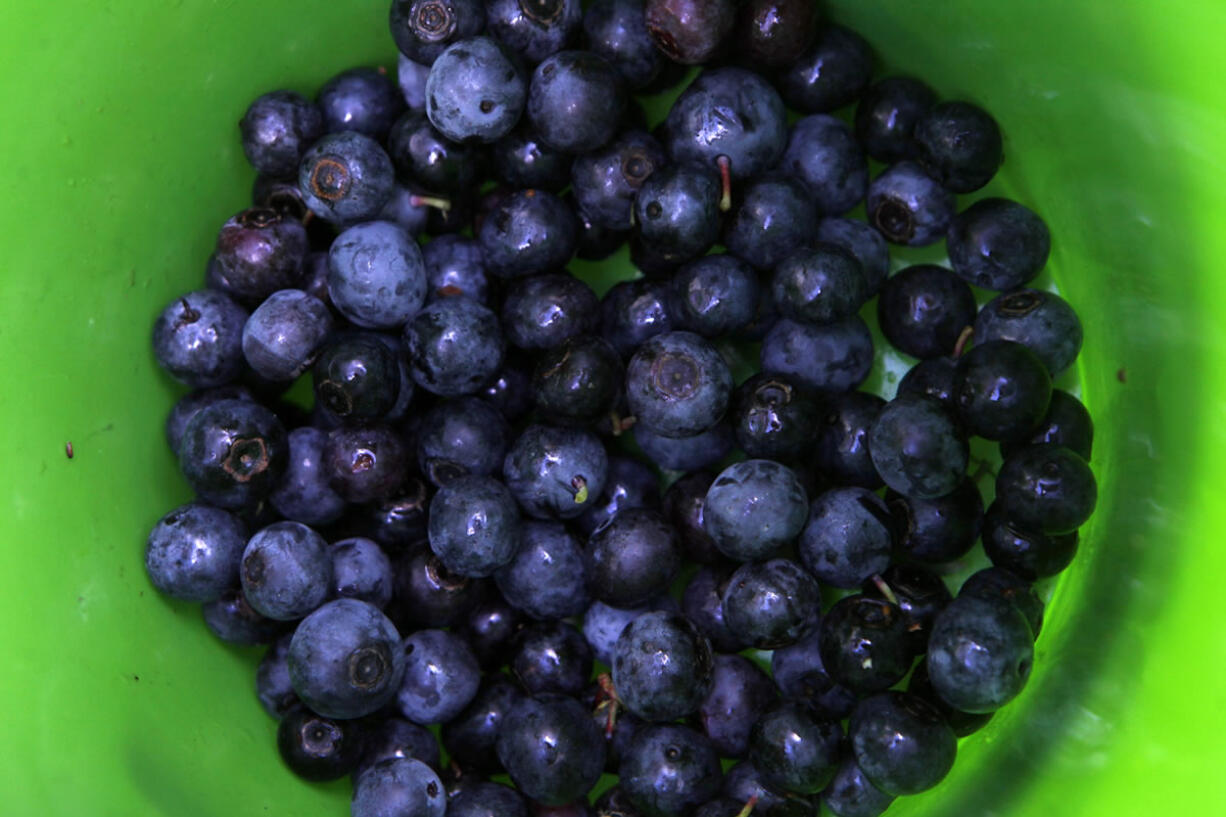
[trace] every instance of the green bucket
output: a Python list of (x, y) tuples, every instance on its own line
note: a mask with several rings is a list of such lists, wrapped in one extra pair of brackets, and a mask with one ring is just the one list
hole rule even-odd
[[(270, 88), (290, 87), (309, 94), (338, 68), (392, 61), (384, 0), (333, 2), (162, 0), (134, 5), (66, 0), (57, 4), (9, 3), (0, 30), (0, 158), (8, 192), (0, 203), (0, 356), (10, 387), (0, 391), (5, 463), (0, 514), (0, 703), (6, 735), (0, 755), (0, 801), (11, 815), (346, 815), (348, 783), (310, 786), (294, 779), (276, 757), (274, 730), (252, 693), (253, 652), (224, 647), (204, 629), (197, 608), (157, 598), (142, 570), (143, 537), (163, 511), (189, 497), (161, 435), (161, 421), (179, 390), (156, 369), (148, 345), (153, 316), (173, 295), (199, 284), (217, 226), (246, 203), (251, 177), (238, 146), (236, 123), (250, 98)], [(840, 0), (830, 11), (868, 36), (890, 69), (922, 74), (946, 97), (971, 98), (995, 112), (1006, 133), (1006, 164), (991, 190), (1035, 205), (1054, 230), (1051, 275), (1083, 317), (1087, 337), (1078, 375), (1099, 429), (1094, 453), (1101, 499), (1077, 560), (1056, 587), (1029, 688), (983, 731), (961, 742), (956, 769), (935, 791), (896, 803), (893, 815), (1121, 815), (1225, 811), (1226, 656), (1215, 580), (1223, 574), (1221, 464), (1226, 457), (1226, 348), (1216, 298), (1226, 296), (1218, 266), (1226, 254), (1226, 86), (1218, 75), (1226, 6), (1201, 0), (1163, 3), (1036, 0), (1027, 3)]]

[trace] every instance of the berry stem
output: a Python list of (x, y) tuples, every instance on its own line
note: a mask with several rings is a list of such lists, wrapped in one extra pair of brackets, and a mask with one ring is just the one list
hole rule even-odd
[(410, 196), (410, 204), (415, 207), (430, 207), (445, 212), (449, 211), (452, 206), (450, 200), (440, 197), (414, 194)]
[(731, 161), (729, 157), (725, 155), (720, 155), (715, 159), (720, 170), (721, 184), (721, 197), (719, 206), (720, 212), (728, 212), (732, 206), (731, 186), (732, 188), (731, 169)]
[(571, 479), (571, 485), (574, 490), (574, 500), (576, 504), (581, 504), (587, 501), (589, 497), (588, 485), (586, 480), (582, 475), (577, 475)]
[(893, 605), (898, 606), (898, 598), (886, 581), (878, 574), (874, 574), (870, 579), (886, 599)]
[(758, 795), (754, 794), (748, 799), (742, 809), (738, 813), (736, 817), (749, 817), (755, 806), (758, 800)]
[(967, 346), (973, 337), (974, 331), (972, 326), (968, 325), (961, 332), (955, 344), (952, 355), (955, 358), (960, 358), (965, 351)]
[(610, 675), (602, 672), (597, 679), (599, 690), (597, 696), (598, 701), (597, 708), (606, 707), (607, 713), (605, 728), (605, 738), (611, 738), (615, 727), (620, 701)]

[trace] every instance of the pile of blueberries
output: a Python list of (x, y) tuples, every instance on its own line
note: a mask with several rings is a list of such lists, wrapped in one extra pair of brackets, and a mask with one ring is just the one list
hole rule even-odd
[[(952, 767), (958, 739), (980, 728), (1027, 684), (1044, 608), (1032, 584), (1065, 569), (1096, 501), (1090, 417), (1079, 400), (1051, 384), (1079, 355), (1083, 330), (1067, 302), (1030, 284), (1048, 260), (1049, 229), (1031, 209), (1003, 197), (959, 207), (955, 196), (983, 188), (1003, 162), (1002, 135), (991, 115), (970, 102), (943, 101), (918, 78), (873, 78), (873, 53), (861, 36), (819, 17), (809, 0), (566, 0), (394, 0), (389, 25), (400, 54), (398, 81), (365, 67), (335, 75), (312, 101), (287, 90), (260, 95), (241, 118), (242, 148), (257, 172), (253, 205), (223, 223), (202, 287), (172, 301), (157, 318), (152, 341), (159, 364), (191, 390), (174, 405), (165, 432), (197, 500), (163, 516), (147, 539), (147, 575), (166, 596), (201, 604), (208, 629), (230, 644), (268, 644), (256, 681), (286, 765), (308, 781), (353, 776), (352, 817), (724, 817), (880, 814), (895, 797), (934, 787)], [(874, 363), (874, 335), (861, 317), (873, 300), (881, 335), (914, 362), (889, 401), (860, 389)], [(625, 245), (638, 274), (600, 295), (567, 264), (605, 259)], [(890, 250), (945, 242), (949, 265), (915, 264), (890, 274)], [(659, 95), (688, 82), (654, 127), (631, 94)], [(943, 577), (966, 569), (977, 541), (991, 562), (951, 594)]]

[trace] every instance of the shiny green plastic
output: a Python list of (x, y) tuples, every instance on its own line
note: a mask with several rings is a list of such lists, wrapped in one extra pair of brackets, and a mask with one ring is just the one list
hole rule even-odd
[[(223, 647), (203, 628), (197, 608), (158, 599), (142, 572), (143, 537), (163, 511), (189, 497), (162, 438), (161, 423), (178, 390), (153, 364), (148, 341), (152, 318), (170, 297), (199, 283), (217, 226), (247, 200), (251, 176), (239, 149), (235, 124), (254, 95), (283, 85), (308, 93), (340, 67), (393, 62), (384, 0), (329, 2), (178, 0), (122, 4), (65, 0), (59, 3), (7, 3), (0, 32), (0, 350), (3, 475), (0, 479), (0, 704), (5, 735), (0, 756), (0, 805), (6, 815), (211, 815), (347, 815), (347, 782), (315, 787), (294, 780), (276, 758), (273, 725), (252, 692), (255, 651)], [(996, 113), (1006, 133), (1006, 165), (989, 191), (1016, 197), (1043, 213), (1054, 233), (1051, 275), (1085, 320), (1086, 342), (1077, 373), (1098, 427), (1094, 460), (1102, 497), (1075, 564), (1055, 587), (1029, 688), (982, 732), (962, 742), (955, 770), (936, 791), (896, 803), (891, 815), (1050, 817), (1069, 815), (1219, 814), (1226, 810), (1226, 656), (1222, 608), (1226, 362), (1221, 303), (1226, 294), (1226, 84), (1221, 81), (1226, 5), (1200, 0), (1167, 2), (839, 0), (830, 13), (864, 31), (891, 70), (920, 73), (946, 96), (974, 99)]]

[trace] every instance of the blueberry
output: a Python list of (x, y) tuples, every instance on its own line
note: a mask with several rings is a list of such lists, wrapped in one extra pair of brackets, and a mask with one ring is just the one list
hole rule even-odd
[(839, 600), (821, 620), (819, 643), (823, 666), (835, 681), (859, 693), (870, 693), (886, 689), (901, 680), (910, 669), (914, 655), (908, 635), (906, 618), (895, 604), (861, 595), (851, 595)]
[(727, 407), (732, 387), (731, 372), (716, 349), (699, 336), (689, 332), (674, 331), (652, 337), (640, 346), (628, 365), (626, 386), (628, 405), (640, 422), (662, 435), (676, 437), (691, 436), (709, 428), (721, 419)]
[(670, 310), (677, 327), (711, 338), (738, 332), (754, 319), (754, 309), (759, 297), (759, 283), (753, 269), (737, 256), (717, 254), (697, 259), (680, 268), (670, 283)]
[(814, 208), (822, 215), (837, 216), (850, 210), (863, 200), (868, 186), (868, 166), (863, 152), (848, 126), (841, 120), (827, 114), (817, 114), (799, 119), (792, 127), (787, 146), (780, 164), (781, 171), (800, 182), (810, 196)]
[(570, 184), (571, 154), (547, 146), (528, 125), (522, 124), (497, 141), (491, 148), (493, 171), (497, 179), (511, 189), (535, 189), (558, 193)]
[(346, 230), (337, 237), (329, 252), (329, 268), (328, 289), (333, 304), (344, 316), (357, 325), (369, 328), (391, 329), (400, 327), (417, 312), (425, 301), (426, 291), (425, 270), (421, 252), (414, 240), (398, 225), (385, 221), (375, 221), (357, 225)]
[(507, 485), (526, 515), (541, 519), (569, 519), (580, 515), (599, 497), (604, 487), (608, 465), (607, 455), (599, 439), (589, 432), (537, 424), (527, 427), (513, 444), (504, 461), (503, 474)]
[(468, 475), (455, 478), (442, 487), (430, 502), (429, 539), (431, 549), (450, 571), (472, 577), (489, 576), (512, 559), (520, 546), (521, 530), (519, 512), (512, 494), (499, 480), (483, 475)]
[(361, 727), (358, 722), (332, 719), (318, 715), (301, 706), (288, 713), (281, 721), (277, 730), (277, 743), (283, 762), (297, 777), (314, 782), (337, 780), (348, 774), (356, 767), (361, 755)]
[(789, 645), (804, 637), (817, 626), (820, 603), (820, 590), (816, 581), (797, 564), (789, 559), (773, 559), (763, 562), (751, 562), (743, 565), (732, 574), (723, 593), (722, 606), (725, 625), (734, 637), (759, 649), (772, 649)]
[(749, 643), (731, 632), (724, 619), (723, 595), (734, 572), (733, 565), (721, 564), (717, 566), (706, 565), (693, 574), (686, 586), (681, 603), (682, 612), (711, 643), (713, 650), (725, 653), (736, 653), (748, 647)]
[(871, 295), (861, 265), (851, 253), (837, 245), (820, 243), (811, 249), (802, 249), (783, 258), (775, 267), (772, 282), (772, 295), (779, 314), (789, 319), (819, 324), (829, 324), (844, 320), (855, 314)]
[(421, 249), (427, 281), (427, 302), (455, 295), (468, 297), (485, 306), (489, 306), (490, 294), (481, 249), (474, 239), (456, 235), (443, 235), (432, 240)]
[(714, 660), (711, 688), (699, 708), (699, 716), (703, 729), (717, 752), (724, 757), (743, 757), (748, 752), (750, 732), (759, 716), (775, 700), (776, 692), (772, 680), (751, 661), (739, 655), (717, 655)]
[(749, 457), (787, 461), (799, 459), (807, 456), (818, 426), (820, 411), (817, 401), (811, 393), (787, 376), (758, 374), (743, 382), (734, 395), (731, 419), (739, 445)]
[(796, 538), (804, 526), (808, 508), (808, 499), (794, 472), (790, 468), (770, 460), (747, 460), (728, 467), (713, 482), (704, 501), (704, 528), (724, 554), (740, 562), (767, 557)]
[(603, 146), (613, 135), (626, 106), (626, 100), (620, 77), (614, 67), (602, 57), (587, 51), (562, 51), (549, 57), (535, 69), (529, 86), (526, 113), (527, 120), (544, 143), (556, 150), (577, 154), (591, 152)]
[(850, 714), (857, 700), (857, 694), (836, 682), (824, 668), (820, 651), (820, 627), (795, 643), (773, 651), (771, 661), (772, 676), (780, 692), (785, 698), (800, 701), (809, 707), (820, 717), (831, 720), (843, 720)]
[(167, 305), (159, 315), (154, 326), (152, 343), (155, 356), (164, 370), (178, 381), (195, 388), (218, 387), (234, 381), (243, 370), (244, 360), (242, 347), (243, 329), (249, 318), (247, 311), (225, 294), (210, 289), (185, 294)]
[(934, 690), (949, 705), (964, 712), (977, 713), (994, 711), (1015, 697), (1026, 685), (1033, 663), (1033, 635), (1020, 611), (1006, 600), (964, 596), (960, 595), (936, 617), (929, 640), (927, 662), (928, 673)]
[(910, 160), (905, 160), (887, 167), (869, 185), (866, 202), (868, 221), (891, 243), (913, 246), (925, 246), (939, 241), (945, 234), (954, 218), (955, 197), (924, 172), (920, 165)]
[(1005, 442), (1001, 444), (1002, 457), (1006, 459), (1025, 445), (1051, 443), (1069, 448), (1088, 462), (1092, 453), (1093, 431), (1093, 421), (1082, 403), (1074, 396), (1063, 390), (1053, 389), (1047, 414), (1026, 439), (1015, 443)]
[(738, 13), (737, 30), (735, 37), (736, 51), (748, 64), (765, 66), (771, 68), (782, 68), (796, 61), (812, 43), (817, 31), (818, 11), (816, 5), (806, 0), (750, 0), (742, 4)]
[(612, 656), (612, 679), (620, 699), (629, 710), (649, 721), (669, 721), (695, 713), (708, 691), (712, 680), (713, 660), (709, 642), (688, 619), (678, 613), (660, 611), (643, 613), (628, 624), (617, 639)]
[(643, 5), (647, 29), (657, 48), (670, 59), (684, 65), (697, 65), (708, 62), (719, 54), (736, 21), (736, 9), (732, 0), (645, 0)]
[(773, 167), (783, 154), (788, 139), (784, 104), (778, 93), (764, 78), (746, 69), (725, 67), (704, 70), (678, 98), (669, 111), (665, 125), (665, 145), (675, 163), (693, 162), (708, 168), (714, 168), (722, 156), (727, 158), (726, 166), (733, 180), (749, 179)]
[(886, 163), (918, 158), (920, 150), (914, 137), (917, 124), (937, 102), (937, 95), (924, 81), (908, 76), (892, 76), (879, 80), (867, 89), (857, 105), (854, 122), (856, 136), (868, 154), (876, 160)]
[(955, 394), (955, 382), (958, 359), (949, 356), (932, 358), (920, 361), (909, 370), (898, 383), (897, 395), (912, 394), (923, 395), (935, 399), (952, 411), (956, 411)]
[(524, 628), (516, 637), (516, 647), (508, 662), (509, 671), (530, 694), (552, 692), (573, 696), (581, 693), (586, 686), (591, 675), (593, 663), (593, 651), (583, 636), (573, 625), (560, 621), (534, 623)]
[(1018, 342), (1030, 348), (1040, 359), (1053, 377), (1064, 371), (1076, 359), (1081, 347), (1083, 332), (1080, 321), (1070, 305), (1059, 296), (1040, 290), (1022, 289), (1003, 294), (985, 304), (975, 320), (975, 338), (977, 343), (1001, 340)]
[(510, 562), (497, 570), (495, 579), (502, 594), (512, 606), (535, 619), (550, 620), (583, 614), (589, 603), (582, 549), (578, 540), (559, 522), (527, 521), (522, 524), (522, 538), (520, 548)]
[(685, 472), (713, 466), (727, 458), (735, 444), (734, 432), (728, 423), (721, 422), (698, 434), (685, 437), (669, 437), (661, 435), (642, 423), (636, 424), (633, 429), (635, 440), (646, 456), (662, 469)]
[(887, 279), (890, 262), (888, 246), (880, 233), (871, 226), (860, 220), (844, 218), (823, 218), (819, 224), (816, 235), (818, 241), (839, 246), (851, 253), (860, 264), (870, 297), (878, 293)]
[(394, 187), (394, 168), (390, 159), (378, 142), (359, 133), (348, 131), (323, 136), (304, 155), (298, 170), (298, 185), (308, 206), (316, 216), (335, 224), (348, 224), (376, 217), (390, 198)]
[[(1050, 233), (1044, 221), (1030, 209), (1016, 202), (1001, 198), (985, 198), (976, 202), (954, 218), (948, 230), (947, 243), (951, 265), (955, 271), (971, 284), (988, 289), (1007, 291), (1023, 286), (1035, 278), (1045, 265), (1050, 251)], [(1066, 316), (1054, 319), (1071, 325)], [(1074, 346), (1073, 339), (1069, 338), (1066, 342)]]
[(365, 736), (362, 758), (354, 774), (355, 779), (368, 769), (383, 761), (398, 758), (408, 758), (420, 761), (436, 771), (441, 767), (439, 745), (435, 735), (426, 728), (398, 717), (384, 717), (370, 727)]
[(851, 718), (848, 732), (855, 759), (865, 777), (874, 786), (888, 795), (914, 794), (933, 787), (946, 776), (954, 762), (957, 746), (955, 735), (936, 709), (921, 698), (902, 692), (886, 692), (866, 699), (859, 704)]
[(753, 728), (748, 754), (766, 784), (778, 790), (801, 794), (817, 794), (829, 783), (837, 769), (842, 730), (838, 723), (821, 719), (801, 704), (786, 701), (778, 703), (762, 714)]
[(975, 346), (958, 361), (954, 385), (955, 402), (962, 420), (969, 432), (991, 440), (1021, 440), (1039, 424), (1048, 411), (1052, 389), (1050, 375), (1040, 359), (1027, 347), (1011, 341), (989, 341)]
[(983, 539), (984, 551), (994, 565), (1008, 570), (1025, 579), (1031, 580), (1053, 576), (1064, 570), (1071, 562), (1077, 551), (1078, 537), (1076, 532), (1052, 535), (1023, 528), (1008, 520), (998, 504), (992, 504), (984, 518)]
[(486, 9), (490, 34), (502, 42), (530, 63), (538, 63), (569, 45), (577, 33), (583, 13), (579, 0), (486, 0)]
[(854, 588), (875, 574), (883, 572), (890, 564), (894, 537), (893, 532), (894, 521), (885, 502), (866, 488), (849, 487), (833, 489), (822, 494), (813, 501), (807, 523), (800, 537), (798, 548), (803, 565), (823, 583), (841, 588)]
[(968, 102), (946, 101), (933, 106), (914, 125), (914, 138), (919, 148), (919, 160), (928, 172), (947, 189), (955, 193), (969, 193), (983, 187), (995, 174), (1003, 160), (1002, 136), (998, 125), (991, 115), (981, 108)]
[(183, 433), (178, 453), (180, 469), (191, 486), (204, 501), (223, 508), (236, 509), (251, 505), (269, 495), (275, 488), (286, 466), (288, 447), (285, 429), (275, 415), (258, 403), (245, 400), (224, 400), (201, 409), (188, 423)]
[(697, 258), (707, 251), (719, 237), (721, 186), (714, 167), (691, 164), (672, 164), (658, 169), (643, 181), (634, 200), (634, 219), (639, 241), (659, 253), (664, 260), (671, 263), (683, 263)]
[(524, 625), (524, 618), (519, 611), (508, 603), (501, 592), (496, 593), (490, 592), (483, 601), (467, 613), (454, 627), (454, 631), (468, 642), (483, 669), (497, 668), (503, 665), (513, 646), (514, 637)]
[(655, 138), (641, 130), (629, 130), (598, 150), (577, 157), (571, 167), (571, 181), (577, 206), (596, 224), (609, 229), (627, 231), (633, 226), (632, 212), (635, 195), (643, 183), (655, 170), (666, 163), (664, 151)]
[(936, 616), (951, 600), (952, 596), (941, 577), (930, 569), (917, 565), (895, 564), (863, 583), (863, 594), (871, 598), (888, 599), (898, 607), (903, 616), (913, 652), (919, 654), (926, 650), (932, 623)]
[(484, 6), (481, 0), (393, 0), (389, 14), (389, 26), (392, 37), (403, 57), (429, 67), (446, 47), (458, 40), (478, 35), (484, 30), (486, 21)]
[(362, 537), (354, 537), (335, 542), (330, 547), (333, 563), (334, 595), (339, 598), (352, 598), (367, 602), (380, 609), (385, 608), (392, 599), (394, 578), (391, 561), (375, 541)]
[(621, 456), (609, 456), (605, 488), (598, 500), (575, 520), (575, 527), (586, 536), (590, 536), (607, 525), (621, 510), (632, 508), (658, 508), (660, 504), (659, 478), (655, 470), (641, 461)]
[(445, 723), (457, 715), (469, 705), (476, 693), (480, 678), (479, 665), (469, 646), (463, 639), (451, 633), (435, 629), (424, 629), (416, 632), (404, 639), (402, 649), (404, 664), (403, 682), (396, 693), (396, 704), (400, 712), (409, 720), (422, 725)]
[(600, 310), (601, 334), (623, 357), (629, 357), (640, 345), (653, 336), (671, 331), (676, 328), (675, 321), (670, 311), (667, 283), (642, 279), (635, 279), (620, 282), (611, 287), (601, 301)]
[(449, 799), (446, 812), (449, 817), (529, 817), (528, 807), (523, 797), (514, 789), (500, 783), (478, 781), (469, 785)]
[(496, 745), (498, 757), (521, 793), (545, 805), (562, 805), (586, 796), (598, 779), (604, 766), (606, 750), (600, 731), (584, 707), (572, 698), (555, 695), (540, 695), (522, 699), (505, 714)]
[(323, 116), (318, 107), (297, 93), (285, 89), (264, 94), (255, 99), (247, 109), (239, 123), (243, 152), (253, 167), (259, 172), (278, 177), (292, 176), (306, 148), (324, 133)]
[(410, 758), (393, 758), (379, 763), (366, 770), (355, 780), (351, 805), (351, 817), (443, 817), (448, 809), (446, 792), (437, 774), (426, 763)]
[(695, 470), (682, 476), (671, 484), (665, 493), (662, 508), (666, 518), (670, 521), (677, 533), (686, 557), (691, 560), (706, 565), (716, 564), (723, 559), (713, 540), (704, 528), (703, 522), (705, 498), (715, 475), (711, 471)]
[(265, 617), (249, 605), (242, 591), (237, 589), (226, 592), (219, 600), (204, 603), (201, 608), (204, 621), (209, 630), (223, 642), (246, 646), (271, 643), (283, 634), (286, 628), (284, 622)]
[(726, 773), (720, 791), (723, 796), (743, 805), (750, 800), (754, 801), (756, 811), (760, 811), (772, 817), (778, 812), (781, 817), (796, 817), (793, 813), (785, 810), (791, 804), (809, 806), (811, 815), (818, 805), (804, 796), (795, 794), (781, 795), (765, 785), (760, 773), (749, 760), (736, 762)]
[(294, 690), (288, 667), (288, 655), (292, 635), (285, 635), (267, 648), (257, 668), (256, 681), (257, 696), (264, 709), (273, 719), (280, 721), (301, 703)]
[(413, 381), (431, 393), (446, 397), (454, 397), (476, 393), (502, 366), (505, 346), (497, 317), (493, 312), (468, 298), (450, 297), (426, 305), (405, 326), (404, 341)]
[(813, 442), (813, 462), (819, 471), (838, 485), (853, 486), (875, 490), (883, 484), (873, 464), (868, 447), (868, 433), (886, 402), (878, 396), (864, 392), (852, 391), (832, 395), (827, 399)]
[(741, 201), (725, 228), (723, 240), (729, 251), (759, 269), (768, 270), (809, 242), (818, 217), (811, 193), (798, 181), (784, 176), (767, 176), (749, 182), (741, 193)]
[(783, 71), (778, 80), (779, 87), (788, 105), (806, 114), (831, 112), (856, 100), (871, 80), (873, 68), (873, 54), (870, 46), (859, 34), (842, 26), (829, 24), (824, 26), (811, 46)]
[(391, 128), (387, 138), (388, 151), (399, 176), (436, 193), (458, 196), (466, 195), (483, 177), (484, 153), (481, 146), (470, 143), (456, 143), (443, 136), (433, 125), (423, 111), (409, 111), (400, 117)]
[(347, 333), (334, 335), (318, 356), (313, 368), (313, 386), (317, 407), (322, 407), (339, 422), (360, 424), (380, 419), (388, 415), (396, 405), (401, 393), (401, 377), (398, 356), (374, 333)]
[(859, 316), (853, 315), (843, 320), (822, 326), (783, 318), (775, 322), (762, 341), (761, 364), (763, 371), (791, 376), (805, 386), (822, 391), (846, 391), (854, 388), (866, 379), (873, 363), (873, 341), (867, 326)]
[(604, 664), (611, 664), (615, 645), (621, 634), (631, 621), (651, 609), (647, 604), (629, 609), (613, 607), (599, 601), (593, 601), (584, 613), (582, 630), (587, 641), (592, 646), (595, 657)]
[(414, 61), (400, 54), (398, 58), (397, 77), (401, 94), (410, 110), (424, 111), (426, 103), (426, 88), (430, 67)]
[(442, 726), (439, 736), (449, 756), (465, 770), (493, 771), (502, 769), (494, 748), (506, 713), (526, 696), (506, 674), (494, 673), (486, 676), (476, 695), (465, 710)]
[(475, 396), (499, 410), (503, 417), (510, 422), (517, 421), (533, 408), (534, 402), (531, 387), (531, 369), (526, 368), (527, 363), (524, 358), (511, 353), (507, 355), (501, 367), (475, 392)]
[(897, 549), (911, 559), (926, 564), (941, 564), (951, 562), (967, 554), (979, 536), (984, 510), (982, 498), (974, 482), (964, 478), (953, 491), (941, 497), (925, 499), (904, 496), (892, 491), (888, 493), (886, 499), (898, 526)]
[(228, 385), (196, 390), (181, 397), (175, 403), (167, 417), (164, 428), (167, 442), (172, 452), (177, 452), (185, 429), (188, 423), (200, 410), (209, 405), (226, 400), (243, 400), (254, 401), (255, 398), (247, 387), (240, 385)]
[(574, 212), (577, 223), (577, 238), (575, 254), (577, 258), (589, 261), (598, 261), (606, 259), (624, 245), (631, 234), (630, 230), (611, 229), (595, 223), (592, 218), (575, 203), (573, 191), (568, 191), (564, 199)]
[(438, 488), (455, 478), (469, 474), (488, 475), (499, 473), (509, 442), (510, 430), (506, 421), (495, 407), (475, 397), (464, 397), (439, 402), (423, 415), (417, 443), (417, 461), (422, 473)]
[(582, 26), (587, 49), (610, 62), (630, 89), (640, 89), (652, 83), (660, 74), (665, 61), (661, 52), (657, 50), (647, 28), (642, 0), (597, 0), (589, 5), (583, 16)]
[(599, 299), (589, 285), (568, 273), (559, 272), (532, 276), (514, 281), (508, 286), (502, 309), (502, 324), (508, 340), (513, 344), (524, 349), (547, 349), (559, 347), (565, 340), (596, 331)]
[(150, 581), (159, 592), (182, 601), (205, 602), (216, 601), (237, 584), (239, 566), (247, 536), (245, 527), (239, 519), (227, 511), (201, 503), (191, 503), (174, 509), (159, 520), (148, 536), (145, 553), (145, 565)]
[(577, 228), (575, 216), (562, 200), (555, 195), (541, 190), (527, 189), (513, 193), (500, 202), (482, 223), (477, 232), (488, 272), (499, 277), (511, 278), (557, 271), (570, 261), (576, 248)]
[(292, 620), (302, 618), (320, 606), (329, 597), (333, 582), (333, 565), (325, 540), (311, 528), (297, 522), (279, 522), (264, 528), (251, 537), (243, 553), (240, 572), (244, 595), (251, 607), (263, 615), (276, 620)]
[(906, 496), (921, 499), (932, 499), (950, 494), (964, 478), (969, 458), (969, 449), (965, 435), (945, 408), (933, 398), (914, 394), (898, 395), (884, 407), (869, 430), (868, 441), (871, 458), (882, 479), (889, 488)]
[(243, 330), (242, 341), (243, 354), (249, 366), (261, 377), (271, 381), (288, 381), (296, 379), (314, 360), (319, 348), (332, 329), (332, 316), (326, 305), (316, 298), (300, 290), (288, 289), (273, 293), (250, 316)]
[(1097, 501), (1097, 485), (1092, 471), (1086, 461), (1073, 451), (1062, 446), (1048, 443), (1026, 447), (1012, 454), (1002, 465), (996, 479), (996, 497), (1001, 513), (1008, 519), (1027, 530), (1052, 534), (1070, 533), (1083, 524), (1092, 514)]
[(399, 490), (391, 496), (359, 509), (365, 523), (363, 527), (370, 537), (391, 552), (399, 552), (426, 540), (426, 518), (429, 498), (427, 484), (417, 476), (407, 476)]
[(675, 532), (658, 511), (646, 508), (628, 508), (621, 511), (592, 536), (584, 555), (587, 579), (593, 596), (601, 601), (621, 607), (631, 607), (643, 603), (666, 590), (679, 569), (681, 558)]
[(508, 133), (519, 120), (527, 98), (527, 87), (516, 63), (504, 45), (486, 35), (457, 40), (445, 49), (432, 64), (426, 86), (426, 112), (432, 124), (445, 136), (455, 142), (470, 141), (492, 143)]
[(330, 79), (321, 88), (315, 101), (323, 116), (325, 133), (354, 131), (379, 140), (383, 139), (405, 106), (405, 102), (396, 85), (384, 72), (369, 67), (360, 67), (344, 71)]
[(630, 801), (644, 817), (667, 817), (688, 813), (691, 809), (715, 796), (719, 791), (722, 773), (715, 749), (705, 736), (685, 726), (669, 724), (647, 725), (638, 731), (619, 768), (620, 785)]
[(365, 503), (394, 496), (400, 488), (406, 476), (406, 468), (411, 456), (400, 434), (387, 426), (374, 425), (354, 428), (341, 428), (331, 431), (323, 451), (323, 460), (331, 488), (345, 500), (354, 503)]

